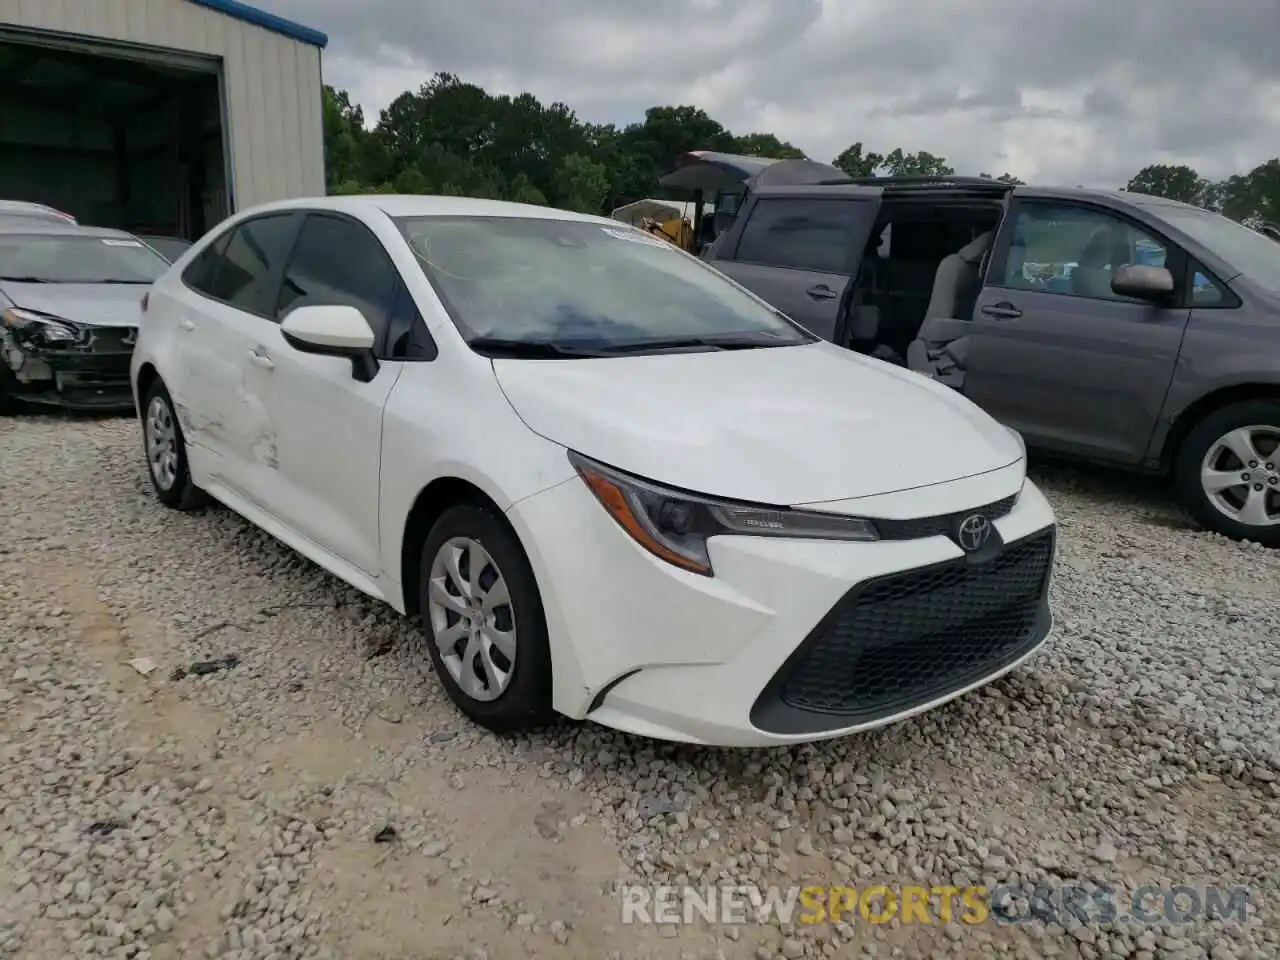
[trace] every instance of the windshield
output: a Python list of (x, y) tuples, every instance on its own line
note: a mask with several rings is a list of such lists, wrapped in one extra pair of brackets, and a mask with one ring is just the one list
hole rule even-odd
[(46, 234), (0, 234), (0, 280), (54, 283), (110, 283), (149, 284), (160, 277), (170, 266), (165, 259), (136, 239)]
[(1261, 233), (1221, 215), (1207, 211), (1174, 207), (1159, 207), (1159, 216), (1195, 240), (1253, 282), (1271, 291), (1280, 292), (1280, 244)]
[(398, 224), (450, 314), (467, 340), (553, 344), (587, 350), (613, 350), (661, 343), (665, 347), (721, 340), (762, 347), (810, 343), (813, 338), (706, 266), (667, 242), (624, 225), (551, 219), (440, 216), (398, 219)]

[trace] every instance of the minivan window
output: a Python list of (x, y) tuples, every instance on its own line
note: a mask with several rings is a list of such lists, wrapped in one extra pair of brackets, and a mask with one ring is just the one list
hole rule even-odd
[(1032, 202), (1023, 204), (1017, 215), (1010, 251), (1000, 285), (1016, 289), (1029, 289), (1099, 300), (1132, 301), (1112, 291), (1112, 280), (1121, 266), (1134, 263), (1163, 267), (1170, 255), (1166, 245), (1128, 221), (1104, 210), (1092, 206)]
[(538, 218), (433, 216), (397, 219), (398, 226), (455, 323), (468, 340), (479, 338), (570, 344), (586, 349), (638, 348), (648, 342), (734, 337), (765, 347), (813, 342), (812, 337), (709, 267), (665, 241), (620, 224)]
[(1261, 233), (1217, 213), (1188, 207), (1161, 206), (1152, 210), (1171, 225), (1186, 234), (1251, 281), (1270, 291), (1280, 292), (1280, 244)]
[(827, 274), (847, 274), (852, 272), (854, 231), (866, 217), (875, 216), (875, 210), (863, 201), (846, 199), (812, 198), (761, 198), (749, 212), (734, 259), (743, 262), (798, 269)]

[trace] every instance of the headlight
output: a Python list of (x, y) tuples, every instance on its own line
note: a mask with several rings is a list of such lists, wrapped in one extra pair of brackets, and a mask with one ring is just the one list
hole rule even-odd
[(873, 523), (865, 519), (788, 508), (718, 500), (667, 487), (626, 474), (570, 451), (570, 461), (599, 502), (628, 535), (652, 554), (676, 566), (707, 576), (713, 573), (706, 541), (714, 535), (736, 535), (869, 542), (879, 539)]
[(13, 330), (22, 338), (39, 343), (56, 344), (75, 343), (81, 340), (81, 333), (75, 324), (62, 319), (20, 308), (14, 307), (5, 310), (2, 317), (4, 326)]

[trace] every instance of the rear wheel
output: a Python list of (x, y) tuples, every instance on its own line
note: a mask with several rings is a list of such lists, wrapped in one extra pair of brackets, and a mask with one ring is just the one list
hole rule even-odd
[(424, 541), (421, 561), (420, 606), (426, 645), (436, 671), (450, 698), (471, 720), (497, 733), (515, 733), (541, 725), (553, 717), (551, 658), (542, 603), (530, 564), (515, 534), (498, 515), (479, 506), (461, 505), (445, 510)]
[(207, 496), (193, 482), (190, 474), (184, 438), (169, 394), (161, 381), (156, 380), (149, 389), (144, 400), (142, 421), (144, 445), (149, 476), (158, 500), (166, 506), (179, 510), (194, 510), (207, 504)]
[(1280, 400), (1260, 399), (1233, 403), (1209, 414), (1190, 431), (1177, 454), (1175, 477), (1179, 497), (1185, 509), (1205, 527), (1237, 540), (1251, 540), (1271, 547), (1280, 546)]

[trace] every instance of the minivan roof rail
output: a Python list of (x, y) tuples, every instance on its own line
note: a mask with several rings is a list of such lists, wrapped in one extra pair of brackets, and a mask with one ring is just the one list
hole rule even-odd
[(862, 185), (881, 185), (887, 187), (901, 186), (905, 187), (924, 186), (970, 186), (1003, 189), (1012, 189), (1012, 185), (999, 180), (984, 177), (927, 175), (914, 175), (912, 176), (877, 176), (851, 178), (838, 182)]

